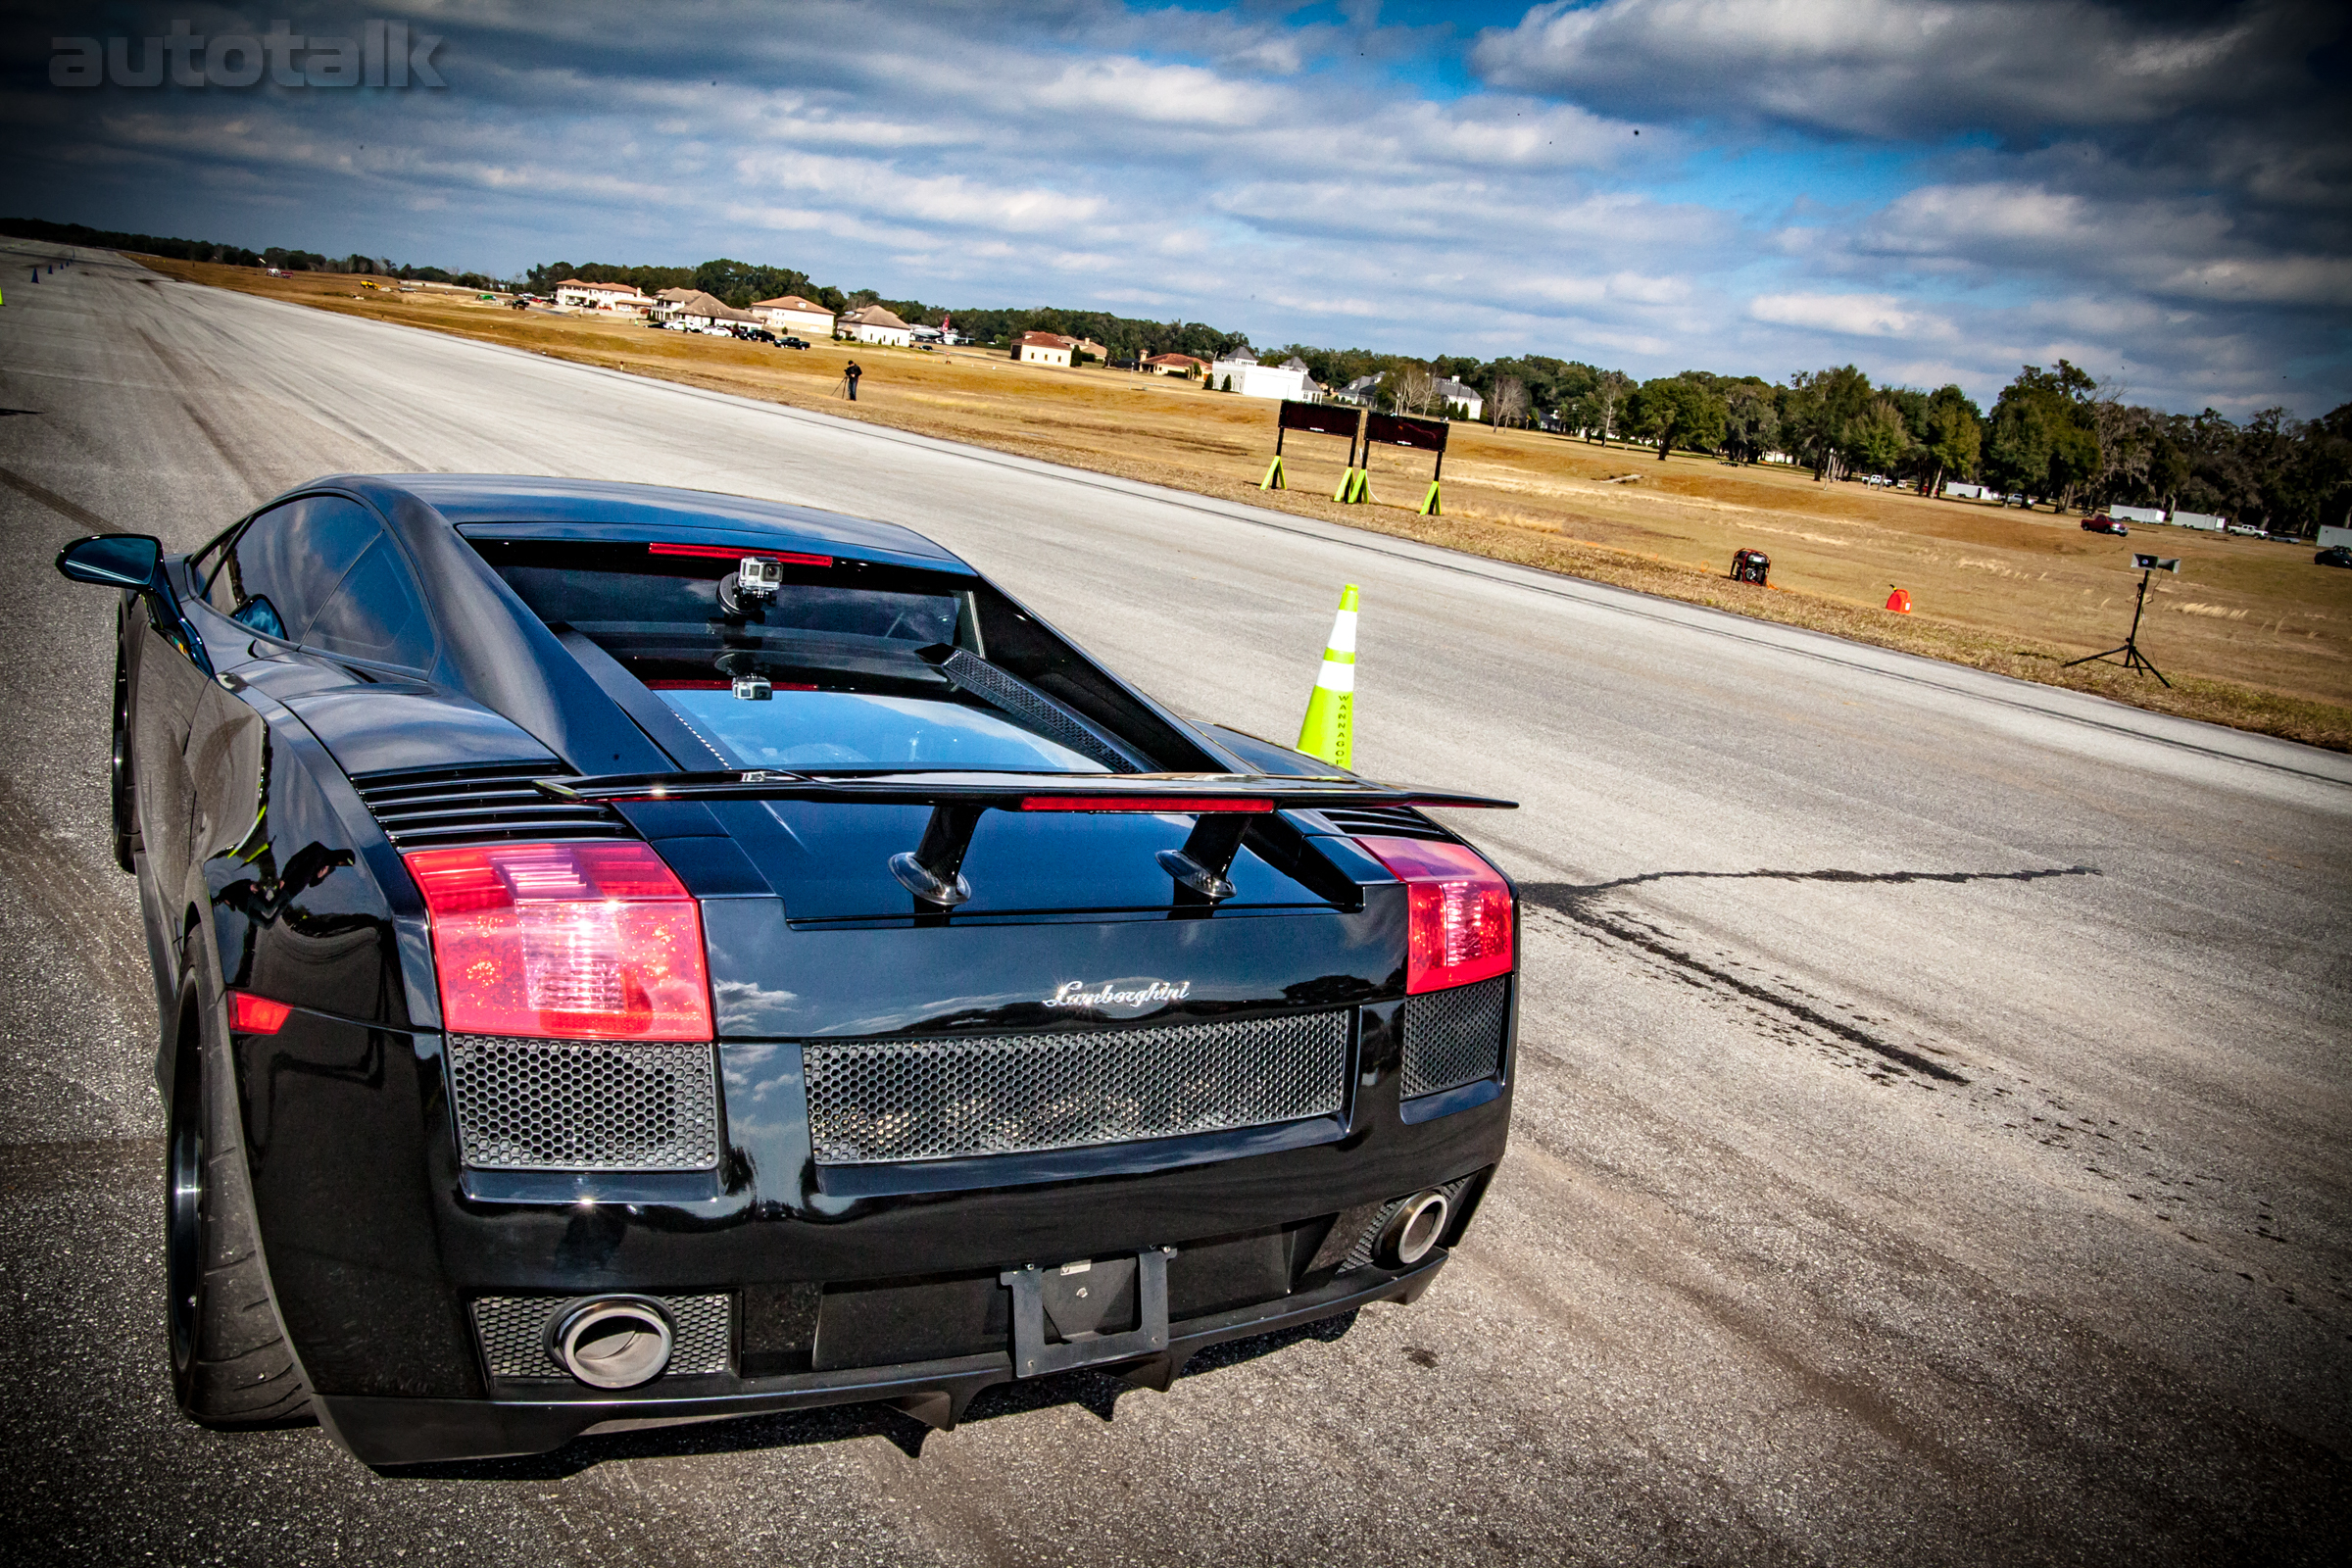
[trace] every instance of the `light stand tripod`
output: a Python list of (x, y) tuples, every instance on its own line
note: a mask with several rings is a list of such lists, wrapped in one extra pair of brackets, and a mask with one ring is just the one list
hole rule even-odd
[(2136, 633), (2142, 617), (2152, 570), (2163, 569), (2178, 572), (2178, 559), (2162, 560), (2150, 555), (2134, 555), (2133, 564), (2142, 570), (2132, 627), (2125, 644), (2117, 648), (2070, 662), (2062, 667), (2072, 667), (2083, 663), (2108, 660), (2120, 655), (2124, 668), (2142, 670), (2154, 676), (2169, 690), (2170, 683), (2136, 647)]

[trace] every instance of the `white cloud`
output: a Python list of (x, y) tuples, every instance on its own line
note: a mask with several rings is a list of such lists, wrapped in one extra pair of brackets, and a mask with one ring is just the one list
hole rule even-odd
[[(1133, 10), (1109, 0), (796, 5), (786, 27), (758, 0), (711, 0), (654, 24), (614, 0), (543, 8), (515, 0), (384, 2), (448, 35), (443, 94), (19, 93), (0, 105), (30, 212), (116, 226), (510, 271), (550, 259), (690, 262), (724, 254), (950, 305), (1055, 303), (1217, 322), (1256, 336), (1420, 352), (1540, 353), (1616, 364), (1644, 376), (1694, 367), (1776, 375), (1852, 357), (1883, 377), (1953, 377), (1987, 395), (2026, 362), (2131, 366), (2145, 393), (2186, 406), (2277, 395), (2280, 359), (2320, 356), (2310, 398), (2342, 401), (2352, 274), (2352, 155), (2294, 81), (2313, 6), (2277, 0), (2135, 15), (2093, 0), (1610, 0), (1580, 8), (1544, 4), (1475, 46), (1484, 90), (1422, 92), (1444, 29), (1381, 24), (1371, 5), (1302, 24), (1278, 11)], [(1719, 159), (1763, 150), (1768, 166), (1749, 191), (1706, 177)], [(1902, 147), (1860, 178), (1845, 139), (1877, 134)], [(122, 31), (149, 28), (162, 0), (126, 0)], [(2011, 138), (1936, 141), (1960, 124)]]
[(1936, 314), (1907, 306), (1894, 296), (1884, 294), (1790, 294), (1759, 295), (1748, 303), (1748, 315), (1755, 320), (1851, 336), (1912, 340), (1943, 338), (1953, 335), (1952, 322)]
[(2029, 132), (2051, 126), (2142, 124), (2185, 111), (2256, 103), (2300, 72), (2299, 53), (2333, 35), (2332, 8), (2308, 0), (2253, 0), (2179, 24), (2086, 0), (1608, 0), (1590, 6), (1551, 0), (1533, 8), (1516, 26), (1484, 33), (1472, 54), (1475, 67), (1497, 87), (1553, 93), (1651, 117), (1744, 115), (1845, 133), (1903, 138), (1977, 127)]

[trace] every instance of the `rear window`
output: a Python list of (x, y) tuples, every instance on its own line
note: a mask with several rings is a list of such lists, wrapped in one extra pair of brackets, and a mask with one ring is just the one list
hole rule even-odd
[(651, 691), (732, 765), (809, 771), (950, 770), (1093, 773), (1213, 766), (1151, 710), (986, 584), (968, 576), (847, 561), (818, 564), (786, 561), (770, 597), (744, 594), (732, 579), (740, 557), (659, 555), (649, 545), (472, 539), (472, 545), (541, 620), (588, 639)]

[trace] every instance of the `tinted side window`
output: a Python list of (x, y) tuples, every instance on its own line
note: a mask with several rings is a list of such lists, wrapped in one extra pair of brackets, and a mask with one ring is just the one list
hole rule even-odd
[(355, 503), (338, 497), (308, 497), (259, 514), (233, 541), (208, 587), (208, 600), (223, 612), (271, 635), (299, 640), (316, 612), (331, 595), (353, 565), (383, 531), (373, 515)]
[(349, 570), (336, 592), (319, 611), (301, 640), (308, 645), (357, 658), (421, 670), (430, 662), (434, 641), (418, 588), (392, 541), (379, 535)]

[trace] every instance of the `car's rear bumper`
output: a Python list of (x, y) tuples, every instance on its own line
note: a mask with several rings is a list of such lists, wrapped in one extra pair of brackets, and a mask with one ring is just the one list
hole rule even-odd
[[(322, 1396), (313, 1401), (323, 1427), (356, 1456), (376, 1468), (548, 1452), (582, 1435), (768, 1414), (849, 1403), (887, 1401), (934, 1427), (951, 1427), (977, 1393), (1015, 1378), (1010, 1345), (1004, 1351), (914, 1363), (727, 1381), (736, 1385), (722, 1392), (683, 1392), (665, 1395), (601, 1395), (584, 1389), (536, 1398), (448, 1399)], [(1263, 1302), (1172, 1322), (1165, 1352), (1101, 1364), (1140, 1386), (1164, 1390), (1192, 1356), (1213, 1345), (1292, 1329), (1382, 1300), (1413, 1301), (1431, 1285), (1449, 1254), (1441, 1251), (1419, 1265), (1395, 1272), (1369, 1265), (1339, 1275), (1323, 1286)]]

